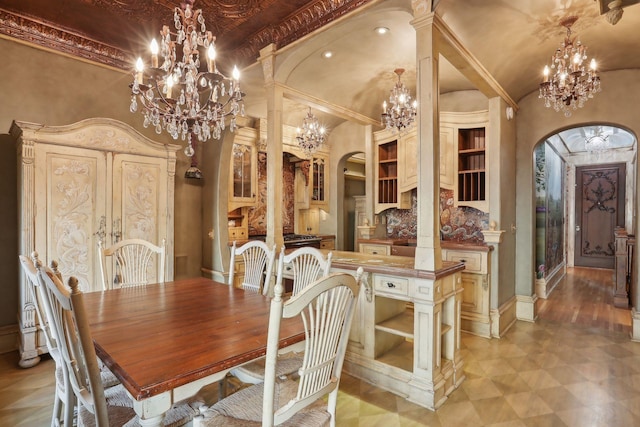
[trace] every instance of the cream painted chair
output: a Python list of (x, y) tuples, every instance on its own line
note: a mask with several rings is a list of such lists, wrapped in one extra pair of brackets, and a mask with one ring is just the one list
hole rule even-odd
[(242, 283), (242, 288), (248, 292), (268, 294), (271, 282), (276, 253), (275, 245), (271, 250), (267, 244), (261, 241), (250, 241), (238, 247), (234, 240), (231, 250), (230, 266), (228, 283), (233, 286), (235, 274), (235, 263), (236, 257), (242, 256), (244, 263), (244, 275)]
[[(38, 257), (38, 253), (34, 251), (31, 255), (31, 259), (20, 254), (19, 258), (23, 269), (28, 278), (27, 285), (31, 294), (38, 320), (43, 332), (49, 353), (56, 365), (55, 375), (56, 381), (56, 389), (52, 420), (52, 426), (72, 426), (75, 412), (76, 400), (69, 383), (69, 375), (63, 360), (55, 337), (50, 326), (50, 320), (42, 302), (44, 297), (42, 294), (43, 290), (37, 275), (37, 268), (42, 268), (51, 277), (55, 276), (58, 280), (62, 281), (62, 274), (57, 270), (57, 261), (51, 261), (51, 268), (44, 267)], [(104, 389), (117, 385), (119, 381), (111, 371), (98, 360), (100, 371), (100, 376)]]
[[(355, 277), (346, 273), (335, 273), (317, 280), (286, 301), (283, 300), (283, 287), (281, 283), (276, 285), (271, 305), (267, 346), (265, 379), (264, 383), (254, 385), (241, 390), (216, 403), (194, 419), (194, 427), (265, 426), (281, 425), (290, 427), (336, 425), (336, 408), (338, 391), (346, 348), (363, 270), (359, 268)], [(277, 378), (276, 370), (281, 319), (299, 316), (304, 320), (306, 337), (304, 359), (297, 378), (289, 377), (282, 381)]]
[[(297, 249), (286, 255), (282, 248), (278, 261), (278, 268), (275, 286), (284, 286), (285, 275), (293, 280), (293, 287), (292, 296), (296, 295), (309, 284), (321, 277), (329, 275), (332, 255), (331, 251), (325, 258), (323, 253), (314, 247), (304, 247)], [(257, 384), (264, 381), (265, 359), (262, 358), (231, 370), (230, 374), (247, 384)], [(276, 374), (281, 377), (294, 373), (299, 369), (302, 363), (302, 353), (289, 352), (281, 355), (278, 359)], [(223, 389), (220, 396), (227, 394)]]
[[(148, 278), (149, 270), (156, 265), (158, 274), (154, 281), (160, 283), (164, 282), (166, 250), (165, 247), (165, 239), (163, 239), (161, 245), (157, 246), (152, 243), (142, 239), (124, 239), (108, 248), (104, 248), (101, 241), (98, 242), (100, 258), (100, 267), (102, 280), (103, 290), (109, 289), (115, 286), (123, 287), (144, 285), (148, 284)], [(109, 257), (113, 260), (113, 277), (109, 280), (107, 272), (107, 261)]]
[[(40, 286), (43, 305), (49, 319), (50, 329), (60, 351), (61, 358), (69, 374), (69, 383), (78, 404), (78, 425), (88, 427), (125, 426), (132, 427), (141, 425), (133, 409), (133, 403), (122, 384), (105, 389), (102, 383), (94, 346), (85, 310), (82, 293), (79, 289), (77, 278), (71, 276), (68, 282), (71, 290), (70, 292), (55, 275), (49, 274), (45, 269), (37, 267), (37, 276)], [(190, 422), (203, 402), (195, 401), (176, 404), (168, 411), (163, 421), (163, 426), (178, 427)]]
[(283, 283), (286, 277), (293, 280), (292, 296), (296, 295), (309, 284), (324, 276), (328, 275), (330, 270), (332, 257), (332, 252), (329, 252), (326, 257), (320, 250), (313, 247), (302, 247), (294, 250), (286, 255), (283, 247), (279, 256), (276, 280), (276, 286)]
[(20, 254), (19, 259), (23, 270), (27, 277), (27, 287), (32, 299), (38, 322), (42, 330), (49, 353), (55, 364), (55, 376), (56, 382), (54, 402), (51, 424), (52, 427), (61, 426), (72, 426), (74, 417), (75, 398), (73, 393), (69, 384), (69, 377), (66, 366), (63, 361), (56, 341), (51, 332), (47, 316), (44, 312), (44, 307), (42, 303), (38, 288), (39, 284), (35, 265), (40, 265), (37, 252), (32, 252), (32, 259)]

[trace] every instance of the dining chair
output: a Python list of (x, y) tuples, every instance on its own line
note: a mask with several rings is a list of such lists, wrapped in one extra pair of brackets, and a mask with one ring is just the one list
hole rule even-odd
[[(166, 250), (165, 246), (166, 242), (164, 238), (159, 246), (142, 239), (126, 239), (120, 241), (108, 248), (104, 248), (102, 240), (98, 242), (100, 259), (100, 268), (102, 280), (103, 290), (110, 289), (115, 285), (120, 287), (146, 285), (148, 282), (149, 271), (154, 267), (154, 255), (157, 255), (157, 276), (154, 281), (159, 283), (164, 282)], [(107, 260), (110, 256), (114, 260), (113, 267), (113, 276), (111, 281), (109, 281), (107, 271)]]
[(34, 308), (37, 320), (42, 330), (49, 353), (55, 364), (55, 391), (53, 411), (51, 422), (51, 427), (62, 426), (72, 426), (74, 417), (75, 398), (69, 384), (69, 377), (66, 367), (61, 358), (61, 355), (56, 341), (51, 333), (50, 327), (38, 290), (39, 284), (35, 265), (40, 264), (37, 252), (33, 252), (30, 258), (24, 255), (19, 255), (19, 259), (23, 270), (27, 277), (26, 283)]
[(293, 280), (292, 296), (296, 295), (309, 284), (314, 282), (319, 278), (328, 275), (330, 270), (332, 257), (332, 252), (329, 252), (326, 257), (319, 249), (312, 247), (302, 247), (285, 254), (285, 249), (283, 246), (278, 261), (278, 266), (276, 278), (276, 285), (281, 285), (287, 277)]
[[(86, 427), (127, 426), (133, 427), (142, 425), (133, 408), (133, 402), (122, 384), (107, 388), (103, 386), (83, 300), (83, 295), (79, 288), (78, 280), (73, 276), (68, 279), (69, 291), (58, 278), (41, 267), (37, 267), (37, 277), (42, 291), (42, 303), (50, 321), (49, 325), (60, 350), (61, 358), (69, 375), (69, 383), (77, 402), (77, 425)], [(200, 400), (195, 399), (187, 402), (174, 404), (163, 419), (163, 426), (168, 427), (182, 426), (191, 421), (198, 411), (198, 407), (204, 403)]]
[(235, 240), (231, 249), (229, 276), (228, 284), (233, 285), (235, 274), (235, 261), (237, 256), (242, 256), (244, 263), (244, 276), (242, 282), (242, 288), (246, 291), (258, 293), (268, 294), (272, 278), (272, 274), (276, 253), (276, 249), (275, 244), (271, 250), (266, 243), (261, 241), (250, 241), (237, 248)]
[[(194, 427), (239, 426), (271, 426), (275, 425), (294, 426), (336, 425), (336, 404), (343, 363), (363, 269), (359, 267), (355, 276), (347, 273), (335, 273), (317, 280), (287, 300), (283, 300), (283, 285), (277, 284), (274, 290), (275, 295), (271, 303), (267, 343), (265, 381), (241, 390), (207, 408), (201, 408), (203, 413), (194, 419)], [(280, 380), (276, 374), (280, 325), (283, 318), (291, 318), (301, 316), (306, 336), (304, 358), (298, 376)]]
[[(320, 278), (329, 275), (332, 255), (331, 251), (325, 256), (321, 251), (312, 247), (305, 247), (299, 248), (285, 255), (283, 246), (278, 261), (278, 268), (275, 286), (283, 286), (285, 273), (293, 279), (292, 297), (296, 295), (309, 284)], [(265, 369), (265, 359), (261, 358), (231, 370), (230, 374), (247, 384), (257, 384), (264, 381)], [(297, 372), (302, 363), (302, 354), (295, 352), (288, 352), (278, 357), (277, 376), (282, 377)], [(221, 389), (221, 396), (227, 394), (225, 390)]]

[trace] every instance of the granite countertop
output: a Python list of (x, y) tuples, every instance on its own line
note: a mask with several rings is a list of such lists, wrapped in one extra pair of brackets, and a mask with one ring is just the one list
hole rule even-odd
[[(441, 247), (446, 249), (470, 250), (488, 252), (493, 250), (493, 246), (485, 244), (475, 244), (463, 243), (448, 241), (441, 241)], [(370, 239), (359, 239), (359, 242), (363, 243), (384, 244), (394, 246), (416, 246), (416, 239), (398, 238), (372, 238)]]
[(328, 250), (322, 250), (325, 254), (332, 252), (331, 267), (354, 270), (361, 266), (368, 272), (406, 277), (426, 278), (434, 280), (448, 275), (464, 269), (464, 264), (460, 262), (443, 261), (443, 267), (436, 271), (418, 270), (414, 269), (415, 259), (412, 257), (389, 255), (376, 255), (357, 252)]

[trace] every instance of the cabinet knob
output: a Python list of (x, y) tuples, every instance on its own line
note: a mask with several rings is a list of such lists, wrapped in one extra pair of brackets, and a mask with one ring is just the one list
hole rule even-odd
[(372, 254), (378, 254), (378, 252), (376, 251), (372, 251)]
[(387, 282), (386, 284), (388, 288), (394, 288), (397, 286), (392, 282)]
[(460, 262), (465, 263), (466, 263), (466, 259), (460, 259)]

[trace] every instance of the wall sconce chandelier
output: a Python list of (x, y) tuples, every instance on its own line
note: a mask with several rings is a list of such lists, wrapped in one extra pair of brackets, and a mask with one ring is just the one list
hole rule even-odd
[(296, 131), (297, 135), (296, 138), (301, 149), (302, 149), (306, 156), (311, 157), (312, 154), (316, 152), (320, 145), (324, 143), (326, 138), (327, 132), (326, 128), (320, 124), (316, 116), (312, 114), (310, 107), (309, 110), (303, 121), (302, 128), (297, 128)]
[[(195, 153), (192, 142), (194, 136), (203, 142), (211, 138), (219, 139), (225, 127), (225, 119), (230, 118), (229, 129), (233, 132), (236, 128), (236, 118), (238, 114), (244, 116), (243, 94), (239, 88), (239, 70), (235, 66), (231, 78), (224, 76), (216, 67), (215, 37), (206, 28), (201, 9), (192, 10), (193, 0), (184, 0), (180, 7), (174, 9), (174, 25), (177, 32), (172, 34), (168, 25), (162, 27), (160, 45), (154, 39), (151, 44), (151, 64), (146, 68), (142, 59), (138, 57), (132, 89), (130, 112), (136, 112), (140, 102), (144, 119), (144, 127), (153, 126), (159, 135), (164, 128), (174, 139), (188, 140), (184, 153), (191, 158)], [(201, 63), (200, 56), (206, 52), (206, 61)], [(158, 64), (158, 53), (163, 57), (162, 65)]]
[(571, 27), (579, 18), (572, 16), (562, 20), (561, 25), (567, 28), (567, 35), (562, 44), (551, 57), (551, 66), (545, 66), (543, 74), (544, 78), (539, 90), (539, 98), (544, 99), (544, 103), (547, 108), (553, 107), (554, 111), (563, 111), (565, 116), (569, 117), (573, 110), (583, 107), (584, 103), (596, 93), (601, 91), (599, 74), (597, 74), (595, 58), (590, 61), (589, 70), (585, 69), (583, 62), (587, 60), (586, 47), (578, 40), (571, 38)]
[(389, 104), (385, 100), (383, 104), (382, 123), (386, 129), (397, 128), (399, 132), (403, 128), (408, 128), (414, 122), (417, 112), (417, 101), (413, 100), (407, 88), (401, 81), (401, 77), (405, 70), (400, 68), (394, 70), (394, 73), (399, 77), (393, 89), (390, 91)]

